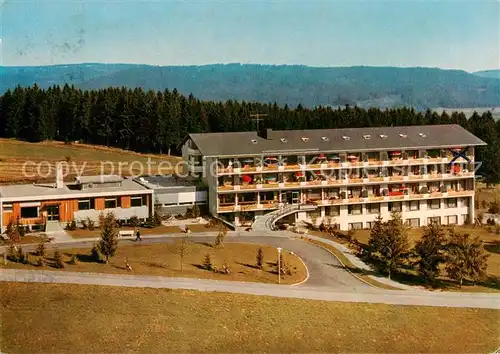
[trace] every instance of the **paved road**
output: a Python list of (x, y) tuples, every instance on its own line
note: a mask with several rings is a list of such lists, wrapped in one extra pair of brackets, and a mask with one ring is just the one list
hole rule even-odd
[(34, 271), (8, 269), (0, 271), (0, 279), (6, 281), (83, 284), (134, 287), (168, 288), (173, 289), (189, 289), (201, 291), (212, 291), (288, 298), (348, 302), (376, 303), (398, 305), (418, 305), (444, 307), (458, 307), (500, 309), (500, 295), (465, 293), (436, 293), (381, 290), (377, 292), (342, 292), (337, 289), (331, 290), (323, 286), (296, 286), (225, 281), (219, 281), (183, 278), (173, 278), (149, 276), (118, 275), (110, 274), (97, 274), (73, 272), (47, 271)]

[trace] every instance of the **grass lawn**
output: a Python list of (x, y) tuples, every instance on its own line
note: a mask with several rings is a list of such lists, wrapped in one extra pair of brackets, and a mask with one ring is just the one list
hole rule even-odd
[[(462, 233), (468, 233), (472, 236), (477, 236), (484, 241), (485, 249), (489, 255), (487, 271), (488, 279), (484, 284), (474, 286), (466, 284), (462, 287), (462, 291), (484, 292), (493, 291), (500, 291), (500, 236), (481, 227), (461, 226), (456, 226), (455, 231)], [(367, 246), (371, 230), (356, 230), (353, 237), (363, 244)], [(425, 228), (412, 228), (408, 231), (411, 244), (413, 246), (415, 242), (421, 238)], [(458, 290), (455, 283), (443, 276), (443, 285), (449, 290)], [(331, 238), (331, 236), (317, 232), (310, 232), (312, 234), (327, 238)], [(405, 272), (413, 279), (416, 272), (407, 270)], [(395, 277), (398, 281), (406, 282), (411, 279)], [(336, 239), (334, 241), (340, 241)]]
[[(182, 272), (180, 268), (180, 257), (177, 252), (177, 244), (160, 244), (144, 245), (138, 244), (123, 246), (119, 246), (115, 255), (108, 264), (94, 262), (90, 258), (90, 248), (61, 250), (66, 266), (61, 271), (71, 271), (162, 276), (203, 278), (225, 280), (273, 283), (277, 282), (276, 264), (277, 260), (276, 248), (270, 246), (242, 243), (226, 243), (223, 248), (215, 248), (207, 244), (194, 242), (189, 244), (184, 256)], [(285, 252), (285, 261), (294, 271), (292, 275), (283, 275), (282, 284), (292, 284), (304, 280), (306, 276), (306, 270), (302, 262), (295, 255)], [(5, 267), (2, 262), (1, 267), (36, 270), (41, 269), (58, 270), (54, 266), (52, 251), (48, 251), (45, 267), (36, 267), (39, 256), (30, 255), (30, 265), (9, 262)], [(214, 273), (203, 268), (204, 257), (207, 253), (211, 255), (212, 264), (220, 270), (224, 262), (229, 266), (230, 274)], [(257, 249), (262, 246), (264, 257), (264, 264), (262, 270), (255, 268)], [(75, 265), (67, 263), (74, 253), (79, 261)], [(133, 271), (127, 271), (125, 267), (125, 259), (131, 266)]]
[[(33, 178), (27, 178), (23, 176), (23, 164), (27, 161), (32, 161), (36, 164), (42, 161), (47, 161), (52, 164), (58, 161), (67, 161), (70, 167), (70, 172), (68, 180), (74, 177), (77, 171), (83, 170), (83, 175), (92, 175), (100, 173), (102, 161), (109, 161), (114, 163), (104, 165), (106, 173), (118, 173), (118, 163), (122, 162), (121, 174), (126, 175), (140, 172), (138, 168), (140, 163), (145, 167), (143, 173), (147, 173), (147, 163), (150, 158), (152, 162), (151, 167), (151, 174), (172, 172), (166, 163), (160, 166), (159, 162), (168, 161), (174, 166), (180, 160), (177, 156), (142, 154), (114, 148), (82, 144), (74, 144), (68, 145), (61, 142), (51, 141), (36, 143), (31, 143), (9, 139), (0, 139), (0, 183), (28, 181), (33, 183)], [(44, 179), (38, 179), (38, 181), (53, 181), (54, 170), (49, 177)], [(44, 175), (49, 170), (46, 163), (45, 166), (41, 165), (41, 171)], [(31, 166), (26, 169), (29, 174), (36, 173), (36, 165), (31, 171)], [(110, 170), (113, 165), (114, 171)]]
[[(47, 236), (44, 234), (40, 234), (34, 235), (28, 234), (22, 237), (21, 236), (20, 244), (22, 245), (26, 244), (41, 243), (45, 243), (49, 241)], [(3, 238), (0, 242), (1, 245), (9, 245), (11, 244), (10, 240), (3, 240)]]
[(7, 353), (220, 353), (236, 352), (241, 353), (319, 352), (328, 353), (340, 352), (361, 353), (491, 353), (500, 346), (499, 331), (500, 311), (476, 309), (442, 308), (330, 302), (234, 294), (158, 289), (127, 288), (62, 284), (2, 283), (0, 287), (0, 300), (3, 315), (1, 351)]

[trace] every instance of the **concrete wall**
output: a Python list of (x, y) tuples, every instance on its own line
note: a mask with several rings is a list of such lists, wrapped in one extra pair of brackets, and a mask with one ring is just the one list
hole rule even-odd
[(148, 206), (140, 206), (142, 207), (119, 208), (115, 208), (100, 210), (94, 210), (96, 209), (88, 210), (82, 210), (74, 212), (74, 219), (77, 223), (82, 220), (89, 218), (95, 222), (98, 222), (101, 212), (105, 214), (109, 212), (113, 212), (118, 219), (128, 219), (134, 216), (138, 217), (140, 219), (146, 219), (149, 215), (148, 210)]

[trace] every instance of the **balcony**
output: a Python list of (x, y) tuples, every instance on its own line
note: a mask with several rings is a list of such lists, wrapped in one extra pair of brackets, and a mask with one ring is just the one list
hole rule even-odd
[(187, 148), (187, 151), (188, 155), (195, 155), (193, 156), (201, 155), (201, 151), (197, 149), (189, 148)]
[(235, 211), (236, 204), (219, 204), (218, 211), (219, 212), (231, 212)]
[(461, 191), (453, 190), (448, 190), (448, 196), (470, 196), (475, 192), (472, 190), (459, 190)]

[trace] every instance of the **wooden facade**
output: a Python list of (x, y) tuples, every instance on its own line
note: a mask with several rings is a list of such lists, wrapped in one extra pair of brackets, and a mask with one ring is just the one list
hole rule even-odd
[[(64, 223), (69, 222), (74, 220), (74, 213), (78, 211), (78, 200), (86, 200), (86, 198), (81, 198), (79, 199), (73, 199), (51, 200), (41, 201), (38, 207), (39, 215), (35, 218), (21, 218), (21, 205), (27, 202), (20, 202), (6, 203), (12, 206), (11, 211), (2, 211), (1, 219), (2, 225), (7, 226), (10, 222), (15, 223), (19, 220), (20, 224), (30, 225), (43, 224), (50, 219), (48, 214), (52, 207), (58, 206), (58, 221)], [(95, 198), (87, 198), (87, 199), (94, 199), (94, 210), (105, 211), (105, 200), (114, 197), (97, 197)], [(131, 195), (127, 196), (116, 196), (116, 198), (120, 198), (119, 203), (121, 208), (131, 208)], [(141, 197), (147, 196), (146, 198), (148, 209), (151, 204), (151, 197), (150, 193), (145, 195), (137, 195)]]

